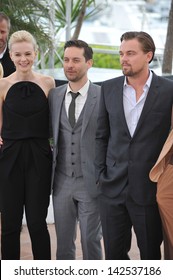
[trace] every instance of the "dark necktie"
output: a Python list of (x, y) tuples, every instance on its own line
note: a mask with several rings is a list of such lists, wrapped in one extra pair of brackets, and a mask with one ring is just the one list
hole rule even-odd
[(68, 114), (69, 118), (69, 121), (72, 127), (74, 127), (75, 123), (75, 100), (79, 95), (80, 93), (79, 92), (75, 93), (74, 92), (70, 92), (70, 93), (72, 97), (71, 104), (70, 102)]

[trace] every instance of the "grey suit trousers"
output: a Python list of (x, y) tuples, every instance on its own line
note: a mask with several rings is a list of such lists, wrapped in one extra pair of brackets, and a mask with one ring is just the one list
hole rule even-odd
[(56, 258), (60, 260), (71, 260), (75, 259), (76, 246), (75, 246), (77, 223), (79, 223), (81, 239), (81, 243), (83, 255), (83, 259), (88, 260), (98, 260), (102, 258), (101, 240), (102, 236), (99, 212), (98, 207), (98, 202), (96, 198), (91, 198), (88, 193), (84, 184), (83, 177), (70, 177), (64, 174), (59, 172), (55, 172), (54, 184), (53, 197), (53, 203), (55, 223), (56, 227), (57, 243), (57, 253)]

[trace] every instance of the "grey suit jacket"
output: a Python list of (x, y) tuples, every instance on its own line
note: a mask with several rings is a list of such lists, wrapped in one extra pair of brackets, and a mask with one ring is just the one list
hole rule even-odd
[[(82, 126), (80, 146), (81, 152), (82, 171), (86, 188), (92, 197), (96, 197), (99, 193), (96, 185), (95, 176), (95, 168), (94, 164), (95, 154), (95, 138), (97, 122), (98, 111), (100, 95), (100, 86), (90, 83), (86, 103), (84, 109), (83, 122)], [(58, 143), (59, 133), (60, 115), (65, 95), (67, 87), (67, 84), (52, 89), (49, 94), (49, 100), (51, 121), (53, 141), (53, 158), (52, 181), (52, 186), (53, 188), (55, 170), (56, 166), (56, 159), (58, 156)]]
[(96, 177), (99, 181), (100, 188), (103, 194), (110, 197), (117, 197), (125, 186), (128, 184), (128, 191), (132, 198), (139, 204), (144, 205), (156, 203), (156, 183), (151, 182), (149, 178), (149, 172), (155, 163), (165, 142), (170, 130), (173, 99), (173, 81), (158, 76), (153, 73), (151, 85), (139, 120), (135, 131), (133, 137), (130, 135), (124, 114), (123, 101), (123, 92), (124, 76), (118, 77), (102, 83), (101, 92), (100, 106), (98, 118), (98, 127), (96, 135)]

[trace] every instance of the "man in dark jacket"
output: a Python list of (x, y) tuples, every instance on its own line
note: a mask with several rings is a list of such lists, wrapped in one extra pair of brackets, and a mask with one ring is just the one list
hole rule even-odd
[(7, 43), (8, 37), (10, 30), (10, 20), (7, 15), (6, 15), (2, 12), (0, 12), (0, 61), (3, 67), (4, 74), (4, 78), (5, 77), (9, 75), (15, 71), (15, 67), (9, 55), (9, 52)]
[(119, 52), (122, 69), (124, 75), (103, 82), (101, 88), (100, 106), (98, 116), (98, 125), (96, 135), (96, 180), (101, 193), (99, 197), (100, 211), (102, 225), (106, 259), (110, 259), (119, 260), (128, 258), (127, 241), (132, 225), (136, 236), (141, 259), (146, 260), (157, 260), (161, 258), (160, 246), (162, 241), (162, 230), (156, 197), (157, 185), (150, 180), (149, 173), (155, 163), (166, 140), (170, 130), (173, 101), (173, 83), (171, 80), (157, 76), (154, 72), (149, 69), (149, 64), (153, 59), (155, 51), (155, 45), (150, 35), (144, 32), (129, 31), (123, 34), (121, 38), (121, 43)]

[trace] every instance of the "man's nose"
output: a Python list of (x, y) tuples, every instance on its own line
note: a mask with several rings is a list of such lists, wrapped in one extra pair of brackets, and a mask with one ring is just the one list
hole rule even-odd
[(68, 69), (69, 68), (73, 66), (73, 62), (71, 61), (69, 61), (67, 65), (68, 65)]

